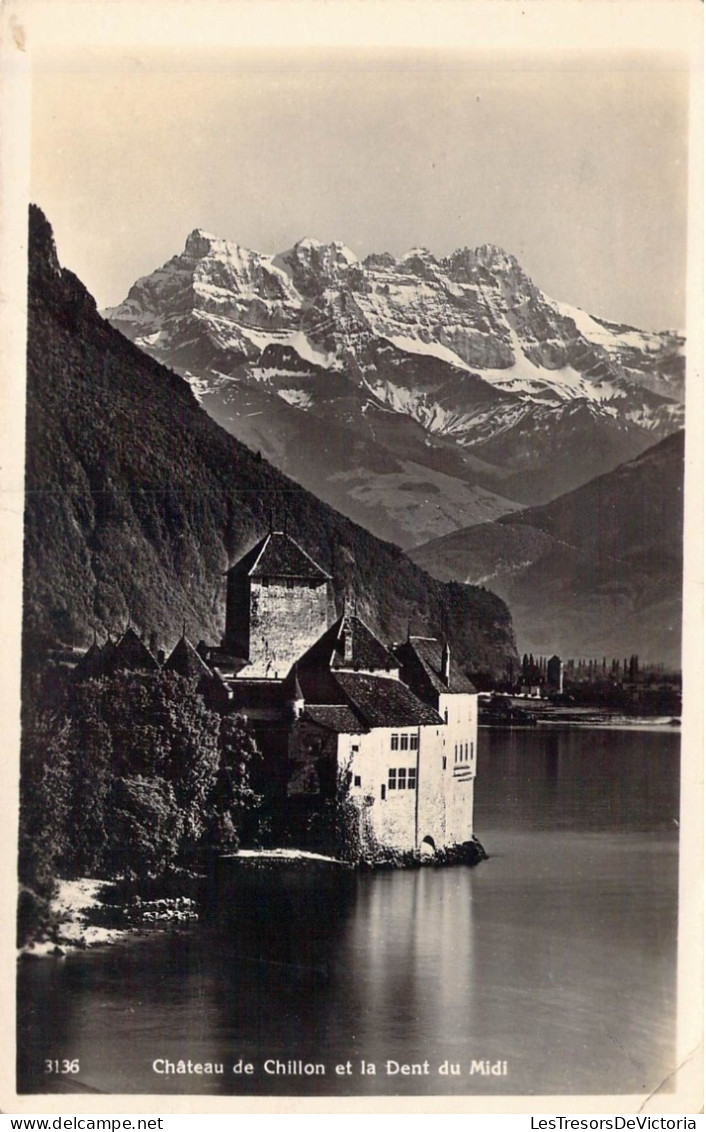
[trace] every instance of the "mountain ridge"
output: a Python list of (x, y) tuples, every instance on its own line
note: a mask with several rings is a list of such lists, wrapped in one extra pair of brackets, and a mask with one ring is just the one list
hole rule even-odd
[[(436, 258), (428, 249), (414, 248), (400, 258), (376, 252), (360, 260), (343, 244), (306, 238), (277, 255), (263, 255), (196, 228), (187, 238), (184, 251), (133, 285), (125, 301), (104, 314), (143, 349), (188, 379), (204, 407), (235, 436), (258, 443), (266, 457), (374, 533), (407, 546), (509, 510), (546, 501), (625, 461), (683, 425), (683, 338), (671, 332), (650, 333), (600, 319), (545, 296), (510, 253), (489, 243)], [(409, 484), (404, 459), (423, 469), (443, 471), (451, 480), (440, 489), (431, 476), (416, 475), (417, 492), (403, 516), (395, 501), (401, 484)], [(341, 443), (324, 457), (307, 441), (311, 432), (341, 432)], [(370, 465), (391, 460), (395, 466), (374, 475)], [(296, 454), (308, 444), (308, 462)], [(266, 426), (275, 421), (272, 441)]]
[(501, 670), (516, 654), (509, 611), (494, 594), (460, 585), (438, 583), (409, 561), (397, 547), (377, 539), (312, 496), (218, 426), (199, 405), (187, 383), (141, 351), (99, 316), (92, 298), (76, 276), (59, 265), (49, 222), (34, 205), (30, 212), (30, 264), (28, 296), (27, 415), (24, 599), (23, 613), (26, 649), (45, 642), (86, 645), (95, 633), (117, 632), (127, 621), (168, 645), (180, 638), (186, 620), (188, 632), (217, 644), (224, 630), (224, 570), (268, 530), (273, 505), (280, 523), (287, 512), (291, 533), (313, 557), (327, 564), (335, 546), (337, 604), (348, 593), (357, 594), (360, 613), (386, 640), (404, 637), (409, 623), (451, 637), (459, 661), (467, 667)]
[(563, 656), (623, 656), (638, 653), (643, 660), (666, 663), (677, 670), (681, 665), (681, 625), (682, 613), (684, 433), (667, 437), (631, 461), (542, 506), (506, 515), (490, 524), (471, 527), (410, 550), (412, 559), (442, 580), (462, 580), (489, 586), (510, 604), (521, 649), (539, 654), (556, 652)]

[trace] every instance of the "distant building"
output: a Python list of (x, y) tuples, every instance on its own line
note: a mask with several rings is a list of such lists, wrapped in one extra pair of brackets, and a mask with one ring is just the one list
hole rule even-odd
[(547, 686), (550, 691), (561, 694), (563, 691), (563, 664), (561, 660), (557, 655), (553, 655), (547, 662)]

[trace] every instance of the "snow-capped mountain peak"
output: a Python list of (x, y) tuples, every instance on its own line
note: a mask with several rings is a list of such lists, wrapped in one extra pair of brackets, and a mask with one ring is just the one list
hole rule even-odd
[(342, 242), (336, 241), (330, 243), (326, 243), (312, 237), (304, 237), (297, 241), (293, 248), (305, 253), (314, 253), (320, 255), (329, 253), (349, 263), (353, 263), (358, 262), (358, 258), (353, 251)]
[(358, 258), (346, 245), (341, 242), (326, 243), (310, 237), (305, 237), (296, 242), (290, 250), (282, 253), (276, 258), (290, 264), (298, 265), (300, 269), (310, 272), (317, 272), (323, 275), (334, 274), (344, 271), (350, 266), (358, 263)]
[[(297, 432), (296, 417), (310, 415), (353, 431), (346, 443), (354, 452), (360, 433), (388, 435), (394, 419), (423, 438), (420, 461), (452, 444), (461, 463), (480, 462), (488, 482), (507, 496), (539, 502), (612, 466), (680, 427), (683, 411), (683, 340), (671, 333), (650, 333), (606, 321), (544, 295), (510, 252), (488, 243), (437, 259), (428, 248), (415, 246), (398, 260), (384, 251), (361, 260), (344, 244), (305, 237), (277, 256), (261, 254), (197, 228), (188, 236), (184, 252), (136, 283), (123, 303), (106, 314), (114, 324), (148, 352), (189, 378), (204, 402), (244, 438), (251, 440), (252, 428), (225, 406), (257, 389), (258, 414), (285, 415)], [(286, 446), (265, 434), (256, 440), (267, 456), (280, 464)], [(432, 456), (443, 465), (449, 456)]]
[(520, 264), (514, 255), (507, 252), (503, 247), (490, 243), (484, 243), (470, 253), (478, 264), (484, 268), (499, 271), (515, 270), (520, 268)]
[(435, 263), (438, 262), (429, 249), (423, 246), (419, 246), (417, 247), (413, 247), (402, 256), (400, 262), (404, 263), (409, 260), (418, 259)]
[(196, 228), (187, 236), (183, 255), (194, 260), (213, 255), (229, 256), (238, 246), (201, 228)]

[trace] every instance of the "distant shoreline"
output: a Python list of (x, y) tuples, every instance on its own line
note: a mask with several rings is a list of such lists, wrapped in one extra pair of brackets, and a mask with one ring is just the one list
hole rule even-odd
[(615, 716), (596, 717), (592, 712), (591, 717), (577, 718), (572, 715), (550, 718), (538, 718), (530, 723), (479, 723), (479, 730), (513, 730), (533, 730), (537, 727), (576, 727), (615, 730), (647, 730), (662, 732), (666, 730), (679, 734), (681, 733), (681, 719), (674, 723), (668, 718), (633, 717)]
[[(681, 729), (681, 717), (677, 714), (629, 714), (623, 709), (598, 705), (557, 705), (542, 700), (508, 696), (501, 696), (502, 711), (490, 704), (481, 706), (479, 728), (487, 730), (534, 728), (540, 726), (590, 727), (603, 729), (673, 731), (679, 733)], [(503, 711), (508, 713), (503, 719)]]

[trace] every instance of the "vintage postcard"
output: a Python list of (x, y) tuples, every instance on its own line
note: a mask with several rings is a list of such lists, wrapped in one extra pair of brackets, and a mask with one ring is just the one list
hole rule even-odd
[(8, 1033), (0, 1108), (10, 1113), (342, 1111), (603, 1112), (693, 1115), (701, 1110), (702, 657), (702, 9), (699, 4), (269, 3), (25, 3), (2, 10), (3, 508), (4, 996)]

